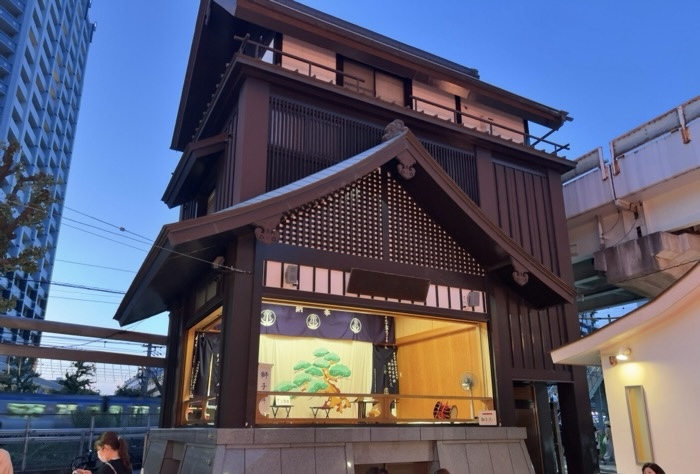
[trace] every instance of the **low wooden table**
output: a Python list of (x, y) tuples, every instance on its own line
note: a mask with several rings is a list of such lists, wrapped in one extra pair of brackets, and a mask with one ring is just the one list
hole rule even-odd
[(291, 405), (274, 405), (270, 407), (272, 411), (274, 419), (275, 418), (277, 417), (278, 411), (281, 407), (282, 408), (286, 410), (286, 418), (289, 418), (290, 414), (290, 411), (293, 406)]
[(331, 410), (334, 407), (320, 406), (313, 406), (309, 408), (312, 410), (312, 411), (314, 418), (317, 418), (318, 412), (321, 410), (325, 411), (326, 416), (325, 417), (325, 418), (329, 418), (329, 414)]

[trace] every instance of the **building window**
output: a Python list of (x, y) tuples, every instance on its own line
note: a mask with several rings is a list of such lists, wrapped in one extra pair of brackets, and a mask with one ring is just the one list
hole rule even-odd
[(404, 83), (403, 79), (385, 72), (377, 70), (369, 66), (344, 58), (342, 62), (343, 74), (343, 86), (347, 89), (351, 90), (402, 106), (404, 105)]

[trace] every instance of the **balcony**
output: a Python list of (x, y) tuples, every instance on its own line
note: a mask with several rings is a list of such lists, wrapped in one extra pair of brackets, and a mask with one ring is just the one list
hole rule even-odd
[(8, 12), (16, 17), (20, 15), (25, 11), (26, 5), (24, 0), (0, 0), (0, 8), (4, 9)]
[(0, 30), (0, 55), (8, 56), (14, 53), (16, 49), (16, 44), (14, 40), (4, 32)]
[[(541, 137), (535, 136), (513, 127), (512, 123), (507, 123), (498, 118), (482, 115), (476, 115), (451, 107), (433, 101), (429, 98), (416, 95), (410, 95), (410, 109), (422, 113), (431, 118), (435, 118), (460, 125), (471, 130), (497, 137), (510, 142), (524, 145), (533, 148), (538, 145), (544, 147), (542, 151), (556, 155), (560, 152), (569, 148), (569, 146), (555, 143), (546, 139), (550, 132)], [(365, 80), (348, 73), (288, 52), (260, 43), (251, 40), (247, 37), (234, 37), (242, 43), (236, 56), (246, 56), (266, 64), (282, 69), (291, 70), (285, 67), (272, 64), (268, 59), (272, 54), (289, 59), (297, 66), (293, 70), (302, 75), (347, 90), (353, 90), (367, 98), (366, 90), (363, 86)], [(219, 94), (221, 90), (216, 90), (209, 105), (214, 104), (214, 97)], [(343, 81), (329, 80), (329, 78), (342, 77)], [(234, 60), (228, 66), (229, 72), (236, 61)], [(378, 102), (385, 103), (380, 97), (374, 97)], [(437, 111), (429, 115), (424, 110)], [(223, 79), (229, 74), (228, 70), (222, 75)], [(226, 80), (222, 80), (218, 85), (219, 89)], [(339, 81), (346, 85), (338, 85)], [(210, 112), (206, 111), (205, 116)]]
[(0, 6), (0, 30), (6, 34), (11, 37), (19, 32), (21, 28), (21, 23), (14, 18), (14, 16)]

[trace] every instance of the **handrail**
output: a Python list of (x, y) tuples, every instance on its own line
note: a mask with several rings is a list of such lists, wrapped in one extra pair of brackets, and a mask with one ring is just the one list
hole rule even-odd
[(495, 127), (515, 133), (522, 136), (525, 139), (535, 139), (537, 143), (545, 143), (552, 146), (555, 150), (555, 154), (564, 149), (569, 149), (569, 145), (562, 145), (545, 139), (545, 137), (554, 132), (552, 131), (549, 132), (542, 137), (538, 137), (534, 135), (496, 123), (490, 120), (463, 112), (438, 103), (433, 102), (415, 95), (410, 95), (409, 98), (416, 101), (416, 105), (413, 110), (417, 110), (417, 102), (421, 102), (437, 107), (455, 114), (455, 123), (457, 123), (456, 117), (457, 115), (470, 118), (489, 125), (490, 128), (488, 133), (493, 136), (493, 127)]
[[(261, 425), (270, 424), (336, 424), (359, 423), (391, 424), (414, 423), (477, 423), (479, 410), (493, 410), (493, 398), (442, 394), (394, 394), (360, 393), (328, 393), (288, 392), (274, 391), (266, 392), (258, 391), (256, 397), (257, 407), (265, 406), (262, 402), (267, 399), (268, 413), (256, 412), (256, 423)], [(292, 405), (275, 405), (275, 396), (284, 396), (292, 399)], [(438, 403), (447, 408), (447, 417), (442, 413), (438, 415), (434, 411)], [(300, 403), (298, 399), (324, 399), (319, 404)], [(298, 408), (292, 417), (289, 410), (284, 413), (278, 412), (281, 407)], [(402, 402), (407, 403), (412, 402), (413, 406), (402, 413)], [(426, 410), (417, 415), (416, 410)], [(345, 410), (351, 411), (349, 416)]]
[[(471, 114), (433, 102), (415, 95), (411, 95), (408, 97), (414, 101), (412, 109), (416, 110), (417, 101), (435, 106), (450, 112), (455, 116), (455, 123), (458, 116), (467, 117), (489, 125), (489, 132), (483, 132), (493, 135), (493, 126), (522, 136), (525, 142), (530, 139), (536, 140), (533, 144), (528, 143), (522, 143), (532, 148), (539, 143), (544, 143), (551, 146), (556, 154), (563, 150), (570, 150), (569, 144), (563, 145), (546, 139), (554, 130), (550, 131), (541, 137), (519, 130), (511, 128)], [(249, 34), (243, 37), (239, 36), (234, 36), (234, 40), (242, 41), (237, 53), (251, 57), (251, 55), (246, 53), (245, 49), (247, 45), (252, 45), (256, 47), (252, 57), (256, 59), (261, 60), (259, 56), (260, 49), (282, 55), (309, 65), (308, 77), (313, 77), (311, 68), (316, 67), (355, 81), (355, 91), (360, 93), (360, 83), (366, 82), (364, 79), (345, 72), (307, 59), (250, 39)], [(348, 86), (344, 82), (343, 86)]]
[(267, 45), (250, 40), (248, 34), (244, 37), (234, 36), (234, 40), (242, 41), (241, 47), (239, 49), (239, 53), (246, 55), (244, 49), (247, 44), (251, 44), (255, 46), (255, 58), (258, 58), (259, 48), (262, 48), (268, 51), (300, 61), (309, 65), (309, 77), (314, 77), (311, 73), (311, 67), (317, 67), (333, 73), (341, 75), (344, 78), (350, 78), (356, 81), (356, 86), (359, 93), (359, 84), (367, 81), (359, 77), (346, 73), (343, 71), (318, 63), (311, 61), (307, 59), (272, 47)]

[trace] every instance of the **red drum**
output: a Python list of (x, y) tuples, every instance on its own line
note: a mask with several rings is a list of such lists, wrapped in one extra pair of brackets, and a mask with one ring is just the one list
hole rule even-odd
[(435, 405), (433, 411), (433, 417), (436, 419), (449, 419), (453, 416), (456, 417), (457, 413), (457, 406), (449, 406), (448, 402), (444, 402), (438, 401)]

